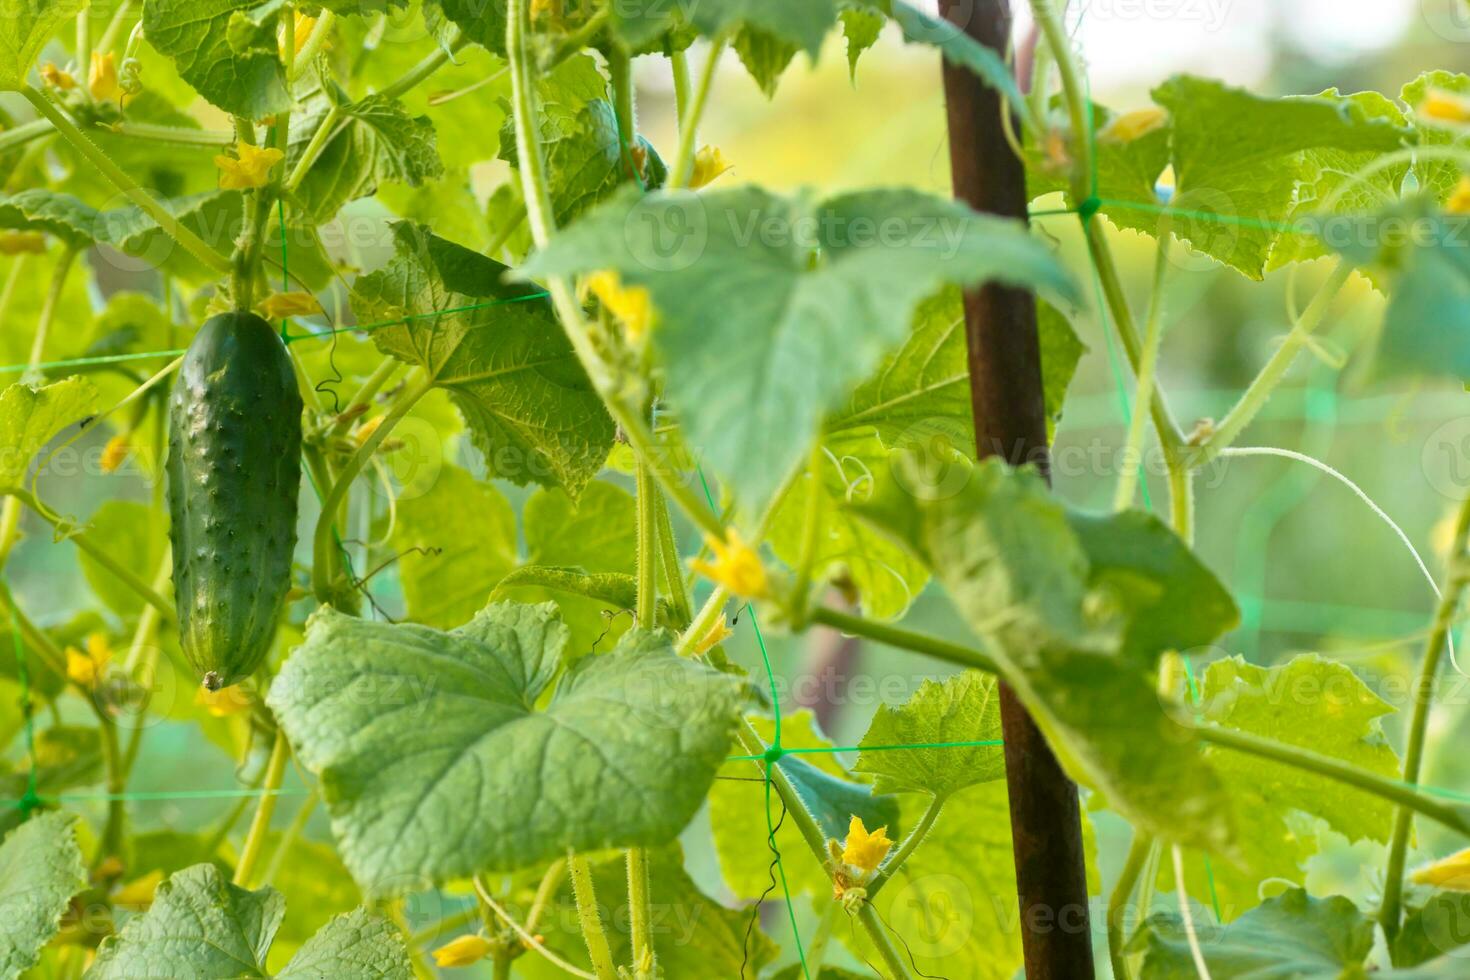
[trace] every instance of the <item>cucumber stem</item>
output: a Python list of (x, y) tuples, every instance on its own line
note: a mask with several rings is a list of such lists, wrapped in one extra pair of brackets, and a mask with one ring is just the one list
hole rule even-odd
[(897, 851), (884, 863), (867, 886), (868, 897), (870, 902), (888, 881), (892, 879), (918, 847), (922, 844), (932, 829), (948, 799), (947, 795), (937, 795), (932, 798), (911, 832), (907, 835)]
[(468, 44), (468, 40), (459, 32), (458, 28), (453, 28), (454, 36), (447, 48), (441, 47), (432, 52), (411, 68), (400, 78), (381, 89), (377, 94), (381, 99), (397, 99), (430, 77), (449, 61), (452, 55)]
[(692, 176), (699, 127), (710, 95), (718, 65), (728, 43), (721, 37), (712, 44), (696, 90), (686, 112), (679, 114), (680, 141), (674, 163), (670, 168), (668, 186), (674, 190), (686, 188)]
[(89, 139), (68, 116), (42, 93), (27, 85), (21, 92), (43, 117), (120, 191), (154, 219), (161, 229), (209, 269), (222, 275), (231, 273), (231, 262), (184, 226), (156, 199), (134, 181)]
[[(572, 885), (580, 927), (597, 980), (617, 980), (618, 975), (600, 916), (590, 867), (586, 858), (574, 852), (569, 852), (567, 862), (568, 873)], [(510, 0), (512, 8), (522, 0)]]
[(1115, 980), (1131, 980), (1125, 948), (1127, 939), (1125, 928), (1129, 901), (1145, 866), (1152, 848), (1153, 839), (1141, 833), (1135, 833), (1119, 878), (1109, 898), (1107, 914), (1107, 931), (1109, 954)]
[(233, 884), (240, 887), (249, 888), (264, 845), (276, 804), (277, 792), (281, 787), (290, 751), (284, 732), (278, 728), (275, 734), (260, 797), (232, 879)]

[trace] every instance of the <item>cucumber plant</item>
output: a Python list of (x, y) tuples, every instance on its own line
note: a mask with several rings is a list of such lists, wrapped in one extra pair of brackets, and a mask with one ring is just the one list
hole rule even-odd
[[(1358, 356), (1373, 378), (1466, 382), (1464, 220), (1470, 209), (1470, 77), (1430, 70), (1395, 92), (1267, 97), (1187, 74), (1159, 81), (1146, 108), (1121, 113), (1091, 102), (1084, 63), (1055, 0), (1032, 0), (1038, 38), (1008, 59), (956, 2), (941, 20), (902, 0), (729, 0), (635, 4), (605, 0), (119, 0), (5, 4), (0, 43), (0, 351), (14, 382), (0, 391), (0, 604), (13, 649), (0, 658), (10, 806), (0, 817), (0, 976), (407, 977), (463, 968), (502, 978), (1048, 976), (1048, 931), (1091, 929), (1085, 908), (1046, 908), (1009, 797), (1027, 763), (1011, 720), (1026, 717), (1085, 796), (1075, 881), (1101, 900), (1093, 941), (1114, 977), (1456, 976), (1465, 953), (1465, 812), (1452, 793), (1421, 786), (1437, 686), (1466, 583), (1470, 501), (1460, 504), (1405, 719), (1348, 663), (1314, 654), (1266, 665), (1206, 654), (1240, 623), (1238, 603), (1194, 546), (1196, 474), (1222, 457), (1267, 452), (1237, 445), (1296, 361), (1306, 358), (1355, 278), (1387, 295), (1381, 332)], [(955, 144), (956, 170), (1004, 161), (1030, 220), (902, 187), (781, 193), (728, 178), (726, 151), (701, 141), (705, 113), (734, 60), (774, 99), (787, 68), (842, 34), (853, 70), (886, 31), (943, 57), (951, 92), (982, 91), (984, 140)], [(1305, 269), (1319, 289), (1226, 416), (1181, 430), (1160, 381), (1163, 297), (1174, 258), (1186, 253), (1249, 280)], [(1052, 430), (1084, 348), (1072, 326), (1094, 298), (1136, 381), (1113, 510), (1082, 514), (1048, 493), (1043, 471), (992, 440), (1002, 408)], [(928, 679), (878, 710), (859, 746), (835, 747), (808, 712), (787, 712), (760, 629), (796, 635), (835, 631), (903, 651)], [(1003, 307), (1036, 333), (1025, 406), (985, 397), (983, 336), (1004, 336)], [(1308, 870), (1330, 830), (1381, 861), (1373, 895), (1309, 893)], [(1150, 302), (1140, 317), (1113, 254), (1118, 227), (1147, 236), (1158, 250)], [(634, 68), (670, 79), (678, 130), (661, 146), (640, 130)], [(930, 587), (966, 626), (960, 641), (913, 628), (911, 599)], [(1164, 514), (1141, 506), (1136, 460), (1153, 436), (1168, 470)], [(59, 461), (80, 446), (98, 450), (81, 496), (58, 483)], [(752, 629), (764, 660), (753, 672), (726, 653), (734, 629)], [(1086, 262), (1069, 264), (1039, 227), (1082, 238)], [(47, 586), (74, 554), (84, 598)], [(1133, 842), (1114, 862), (1094, 842), (1123, 826)]]

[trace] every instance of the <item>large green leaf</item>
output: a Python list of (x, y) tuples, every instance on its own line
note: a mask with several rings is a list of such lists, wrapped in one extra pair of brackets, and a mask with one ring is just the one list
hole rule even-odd
[(378, 322), (415, 317), (372, 332), (374, 343), (385, 353), (422, 368), (435, 384), (447, 390), (465, 419), (492, 475), (522, 485), (532, 482), (561, 487), (574, 494), (602, 467), (613, 442), (614, 426), (546, 302), (530, 288), (503, 283), (505, 266), (431, 234), (424, 225), (394, 224), (396, 256), (387, 267), (356, 280), (353, 307), (360, 320)]
[(564, 676), (543, 711), (533, 708), (559, 668), (568, 634), (551, 607), (498, 604), (454, 632), (359, 621), (324, 608), (308, 624), (306, 643), (289, 658), (268, 698), (304, 765), (318, 775), (344, 861), (365, 889), (390, 891), (459, 878), (487, 869), (516, 869), (559, 856), (567, 850), (666, 843), (679, 833), (698, 808), (729, 745), (739, 695), (737, 682), (674, 653), (665, 633), (632, 632), (609, 654), (583, 659)]
[(92, 244), (96, 239), (100, 230), (97, 211), (74, 196), (41, 188), (32, 188), (12, 194), (0, 194), (0, 228), (44, 231), (56, 236), (73, 248), (83, 248)]
[(445, 629), (466, 621), (484, 606), (493, 589), (515, 565), (517, 558), (517, 535), (515, 515), (508, 500), (494, 485), (479, 481), (458, 466), (445, 464), (427, 493), (400, 501), (393, 537), (395, 550), (401, 555), (399, 566), (409, 616), (414, 622)]
[[(434, 126), (426, 116), (413, 116), (397, 101), (372, 96), (336, 108), (338, 123), (298, 189), (297, 196), (316, 223), (329, 222), (346, 203), (374, 193), (382, 182), (394, 182), (416, 187), (443, 176), (444, 169), (438, 153)], [(289, 170), (294, 168), (312, 138), (333, 108), (331, 100), (319, 95), (307, 101), (307, 111), (293, 119), (292, 136), (286, 163)]]
[(639, 48), (673, 28), (684, 24), (709, 38), (730, 38), (739, 33), (758, 33), (794, 51), (805, 50), (815, 60), (824, 40), (837, 21), (838, 0), (806, 0), (798, 4), (783, 0), (675, 0), (671, 2), (612, 5), (612, 21), (615, 30), (630, 47)]
[(522, 268), (523, 275), (562, 275), (612, 267), (633, 284), (647, 286), (662, 320), (654, 338), (665, 356), (669, 393), (691, 439), (752, 507), (763, 504), (815, 437), (819, 420), (905, 336), (916, 305), (946, 283), (971, 284), (990, 279), (1072, 295), (1070, 279), (1049, 250), (1017, 223), (977, 214), (963, 205), (907, 190), (859, 192), (818, 202), (804, 196), (785, 200), (758, 188), (748, 187), (708, 194), (666, 193), (619, 195), (561, 234)]
[(0, 846), (0, 976), (14, 978), (36, 964), (41, 949), (55, 936), (72, 899), (87, 883), (83, 859), (75, 838), (76, 815), (57, 812), (37, 815), (10, 832)]
[(65, 428), (93, 413), (99, 394), (90, 381), (80, 377), (71, 377), (43, 387), (35, 387), (22, 383), (13, 384), (0, 393), (0, 469), (0, 489), (17, 488), (21, 486), (34, 456)]
[[(146, 582), (152, 582), (157, 576), (169, 544), (167, 520), (162, 511), (140, 502), (114, 499), (103, 502), (90, 519), (87, 534), (91, 541)], [(93, 593), (125, 621), (136, 618), (145, 604), (135, 591), (118, 581), (116, 576), (87, 552), (78, 552), (78, 561)]]
[[(265, 968), (269, 949), (286, 911), (281, 894), (268, 887), (252, 891), (231, 884), (213, 864), (199, 864), (178, 872), (159, 886), (149, 911), (128, 921), (121, 932), (104, 940), (86, 977), (104, 980), (143, 977), (190, 977), (199, 980), (271, 977)], [(360, 908), (331, 920), (307, 941), (282, 971), (273, 975), (280, 980), (330, 977), (405, 980), (414, 976), (402, 938), (393, 924)]]
[[(946, 797), (966, 787), (1003, 778), (1005, 773), (1000, 724), (999, 699), (996, 678), (970, 671), (940, 681), (926, 680), (901, 707), (880, 706), (860, 744), (863, 750), (855, 769), (875, 777), (875, 789), (880, 792), (915, 792)], [(993, 742), (991, 746), (941, 747), (974, 742)]]
[[(1133, 823), (1169, 840), (1227, 850), (1233, 838), (1227, 800), (1219, 781), (1165, 711), (1155, 688), (1153, 663), (1161, 651), (1197, 645), (1203, 634), (1191, 623), (1142, 629), (1137, 620), (1153, 617), (1156, 598), (1182, 581), (1204, 582), (1208, 573), (1153, 519), (1126, 514), (1105, 520), (1103, 536), (1050, 497), (1035, 472), (1012, 470), (996, 459), (979, 466), (948, 493), (915, 497), (894, 485), (859, 510), (926, 559), (969, 625), (986, 641), (1003, 674), (1036, 719), (1073, 777), (1094, 787)], [(1120, 589), (1118, 571), (1132, 572)], [(1153, 650), (1138, 646), (1144, 636)]]
[(142, 21), (149, 44), (175, 61), (180, 76), (197, 90), (205, 99), (227, 113), (257, 119), (292, 108), (278, 49), (276, 16), (259, 17), (256, 12), (265, 6), (253, 0), (145, 0)]
[(0, 32), (0, 89), (18, 91), (27, 84), (27, 77), (37, 57), (51, 36), (64, 24), (86, 7), (86, 0), (0, 0), (0, 24), (4, 24), (4, 30)]
[[(1225, 784), (1237, 820), (1240, 856), (1237, 862), (1213, 861), (1210, 870), (1222, 916), (1228, 920), (1255, 904), (1261, 884), (1268, 880), (1304, 883), (1306, 861), (1321, 849), (1320, 833), (1313, 825), (1314, 818), (1350, 841), (1388, 841), (1395, 811), (1391, 804), (1322, 777), (1241, 754), (1210, 748), (1203, 755)], [(1394, 711), (1347, 666), (1310, 654), (1270, 668), (1252, 665), (1237, 657), (1214, 662), (1204, 674), (1197, 711), (1203, 720), (1324, 755), (1393, 780), (1399, 775), (1399, 759), (1380, 728), (1380, 719)], [(1205, 894), (1208, 886), (1202, 863), (1189, 862), (1192, 894)], [(1172, 881), (1172, 871), (1161, 870), (1160, 881)]]
[[(683, 850), (677, 843), (647, 851), (653, 911), (651, 929), (659, 966), (664, 977), (739, 978), (743, 963), (746, 977), (758, 976), (762, 967), (776, 957), (777, 947), (758, 927), (752, 927), (750, 911), (727, 908), (703, 893), (684, 868)], [(620, 855), (593, 864), (593, 879), (615, 963), (632, 962), (626, 862)], [(564, 882), (542, 922), (546, 944), (577, 965), (590, 970), (585, 944), (578, 926), (575, 899), (569, 882)], [(567, 975), (539, 957), (529, 955), (517, 962), (517, 970), (531, 980), (553, 980)]]
[[(1211, 977), (1217, 980), (1323, 980), (1365, 976), (1361, 967), (1373, 945), (1373, 925), (1350, 900), (1339, 896), (1315, 899), (1299, 888), (1268, 900), (1217, 932), (1212, 929), (1200, 945)], [(1142, 973), (1143, 980), (1195, 980), (1199, 975), (1182, 921), (1173, 913), (1151, 916), (1134, 941), (1147, 952)], [(1198, 920), (1202, 910), (1195, 910), (1196, 929), (1208, 928)]]

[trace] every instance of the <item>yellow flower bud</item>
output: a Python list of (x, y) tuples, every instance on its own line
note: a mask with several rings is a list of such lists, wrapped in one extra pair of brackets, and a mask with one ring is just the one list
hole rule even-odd
[(624, 286), (616, 272), (602, 271), (589, 276), (586, 283), (587, 287), (598, 299), (622, 324), (631, 342), (638, 343), (645, 337), (653, 321), (653, 309), (650, 295), (645, 288)]
[(114, 52), (103, 53), (94, 51), (91, 55), (88, 83), (89, 92), (95, 100), (103, 102), (116, 102), (121, 105), (124, 92), (120, 86)]
[(121, 433), (112, 437), (106, 445), (101, 456), (100, 465), (103, 472), (109, 474), (116, 472), (127, 459), (131, 452), (132, 448), (130, 437), (128, 433)]
[(1470, 214), (1470, 174), (1462, 177), (1452, 192), (1445, 206), (1446, 213), (1457, 215), (1465, 215)]
[(7, 231), (0, 234), (0, 255), (12, 256), (22, 254), (43, 254), (46, 249), (46, 239), (44, 233), (36, 231)]
[(95, 687), (105, 674), (105, 670), (112, 658), (112, 651), (106, 637), (100, 633), (93, 633), (88, 636), (85, 642), (85, 651), (70, 646), (66, 648), (66, 669), (68, 678), (81, 687), (90, 689)]
[(714, 146), (705, 146), (698, 151), (695, 157), (693, 168), (689, 183), (690, 188), (695, 189), (705, 187), (730, 170), (732, 166), (719, 148)]
[(1099, 132), (1098, 137), (1101, 142), (1126, 144), (1134, 141), (1167, 125), (1169, 121), (1169, 114), (1162, 108), (1153, 106), (1126, 113), (1115, 117)]
[(381, 425), (386, 416), (379, 415), (361, 424), (356, 430), (354, 434), (354, 440), (359, 447), (363, 445), (368, 441)]
[(47, 86), (60, 90), (65, 91), (75, 88), (76, 82), (73, 76), (69, 73), (60, 69), (52, 62), (47, 62), (40, 69), (41, 78)]
[(1416, 112), (1420, 117), (1436, 122), (1460, 125), (1470, 123), (1470, 101), (1459, 94), (1440, 89), (1430, 89), (1416, 108)]
[(886, 836), (886, 826), (869, 833), (860, 817), (855, 815), (851, 817), (848, 837), (844, 844), (842, 857), (844, 863), (866, 874), (875, 872), (895, 843)]
[(1434, 887), (1444, 890), (1463, 892), (1470, 891), (1470, 847), (1415, 870), (1410, 877), (1415, 883)]
[(724, 542), (707, 534), (706, 543), (716, 557), (713, 562), (695, 558), (689, 563), (692, 569), (724, 587), (737, 596), (748, 599), (766, 597), (769, 586), (767, 575), (757, 552), (746, 544), (734, 528), (728, 528)]
[(702, 655), (720, 644), (733, 635), (733, 631), (722, 617), (718, 622), (713, 625), (703, 637), (698, 640), (694, 648), (696, 654)]
[(220, 187), (224, 189), (253, 189), (263, 187), (268, 183), (271, 169), (284, 158), (284, 154), (277, 148), (262, 148), (242, 143), (237, 148), (238, 158), (222, 154), (214, 157), (214, 162), (221, 172)]
[(481, 960), (492, 952), (494, 946), (486, 939), (478, 935), (465, 935), (457, 938), (432, 952), (436, 965), (443, 967), (458, 967), (471, 965)]
[(312, 315), (322, 312), (322, 308), (318, 300), (309, 293), (299, 291), (274, 294), (259, 303), (259, 310), (266, 319), (278, 320), (298, 316)]

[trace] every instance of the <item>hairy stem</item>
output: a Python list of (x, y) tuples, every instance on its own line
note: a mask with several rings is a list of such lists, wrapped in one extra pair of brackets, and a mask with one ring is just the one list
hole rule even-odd
[(641, 176), (632, 154), (637, 129), (636, 114), (636, 96), (632, 75), (630, 54), (619, 45), (613, 45), (612, 50), (606, 55), (613, 94), (621, 155), (626, 174), (633, 180), (641, 182)]
[(282, 783), (291, 751), (283, 731), (277, 728), (257, 807), (232, 878), (234, 885), (250, 888), (255, 869), (263, 849), (276, 804), (277, 793)]
[(115, 187), (155, 220), (160, 228), (208, 268), (222, 275), (231, 272), (231, 262), (179, 222), (162, 204), (133, 180), (80, 130), (74, 122), (42, 93), (28, 85), (21, 92), (51, 125), (104, 175)]
[(652, 933), (652, 912), (650, 880), (647, 852), (642, 848), (630, 848), (627, 853), (627, 867), (629, 902), (629, 929), (632, 953), (632, 972), (635, 980), (649, 980), (656, 975), (656, 959)]
[[(1470, 533), (1470, 494), (1458, 510), (1450, 559), (1450, 574), (1436, 610), (1432, 628), (1423, 654), (1418, 682), (1413, 690), (1414, 702), (1403, 766), (1403, 781), (1416, 786), (1420, 776), (1435, 684), (1450, 628), (1467, 582), (1466, 568), (1467, 552), (1466, 538)], [(1412, 829), (1413, 815), (1411, 808), (1401, 804), (1397, 812), (1390, 844), (1383, 899), (1380, 906), (1380, 923), (1386, 936), (1390, 941), (1396, 937), (1400, 925), (1402, 888), (1408, 841)]]
[(680, 637), (676, 646), (676, 652), (682, 656), (690, 654), (724, 614), (725, 607), (731, 595), (723, 586), (717, 586)]
[(891, 880), (928, 836), (947, 801), (947, 795), (937, 795), (932, 798), (918, 821), (895, 853), (883, 864), (867, 887), (870, 902), (890, 879)]
[(138, 122), (119, 122), (102, 127), (115, 135), (149, 141), (189, 146), (198, 146), (221, 149), (234, 143), (234, 133), (224, 130), (196, 129)]
[(678, 190), (687, 187), (692, 176), (698, 138), (698, 128), (706, 108), (720, 60), (727, 46), (727, 41), (722, 38), (713, 43), (708, 53), (706, 63), (686, 112), (681, 112), (679, 119), (680, 139), (676, 157), (669, 171), (669, 188)]
[(663, 573), (664, 588), (670, 599), (674, 626), (680, 629), (688, 628), (693, 617), (692, 600), (687, 583), (682, 573), (677, 539), (674, 532), (669, 509), (660, 493), (656, 499), (658, 511), (657, 515), (660, 556), (660, 567)]
[(352, 484), (386, 437), (433, 386), (432, 378), (424, 376), (401, 394), (383, 421), (348, 461), (323, 499), (313, 541), (313, 589), (319, 600), (326, 602), (332, 593), (332, 537), (331, 532), (336, 514), (347, 498)]
[(1131, 974), (1128, 967), (1125, 949), (1127, 938), (1125, 931), (1126, 921), (1130, 900), (1149, 857), (1153, 842), (1152, 838), (1140, 833), (1135, 833), (1118, 880), (1110, 896), (1107, 913), (1107, 933), (1109, 954), (1115, 980), (1130, 980)]
[[(308, 69), (326, 41), (335, 23), (336, 15), (331, 9), (323, 9), (316, 21), (311, 35), (298, 53), (294, 54), (294, 60), (288, 67), (288, 73), (291, 78), (298, 78)], [(292, 48), (287, 48), (288, 58), (292, 53)]]
[(428, 79), (450, 60), (453, 55), (465, 46), (468, 42), (460, 33), (458, 28), (454, 28), (454, 36), (447, 48), (442, 47), (427, 55), (401, 77), (378, 92), (379, 97), (390, 99), (398, 98)]
[[(599, 912), (591, 870), (587, 858), (569, 851), (567, 866), (575, 900), (580, 927), (597, 980), (617, 980), (617, 972)], [(513, 9), (522, 0), (510, 0)]]
[(289, 196), (297, 191), (312, 167), (320, 157), (330, 139), (335, 135), (338, 124), (342, 121), (342, 109), (337, 106), (331, 106), (325, 115), (283, 186), (284, 193)]
[(871, 904), (865, 902), (857, 914), (858, 919), (880, 956), (891, 973), (891, 980), (913, 980), (913, 974), (894, 944), (891, 937), (879, 919), (875, 909)]

